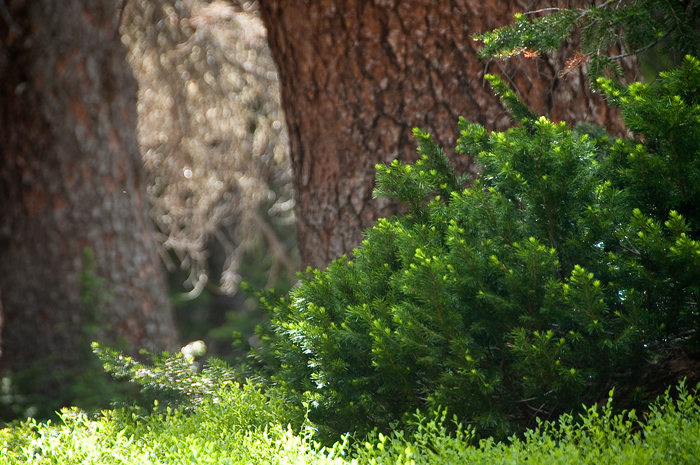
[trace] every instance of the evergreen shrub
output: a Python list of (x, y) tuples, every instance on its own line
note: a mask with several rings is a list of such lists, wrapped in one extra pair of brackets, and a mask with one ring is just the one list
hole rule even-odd
[(326, 271), (308, 269), (289, 298), (263, 297), (273, 320), (268, 331), (261, 333), (263, 346), (254, 353), (273, 392), (291, 405), (307, 405), (309, 418), (327, 433), (386, 431), (419, 409), (425, 412), (447, 410), (483, 434), (501, 437), (535, 425), (535, 418), (551, 418), (603, 399), (612, 385), (634, 388), (650, 361), (672, 348), (697, 348), (700, 294), (700, 61), (688, 55), (679, 68), (662, 74), (653, 85), (637, 83), (624, 87), (602, 77), (597, 82), (613, 105), (619, 105), (632, 138), (615, 140), (599, 128), (571, 127), (534, 115), (498, 77), (488, 78), (519, 124), (506, 132), (489, 134), (484, 128), (461, 119), (457, 151), (476, 157), (483, 169), (468, 189), (428, 134), (415, 129), (421, 157), (415, 164), (377, 165), (377, 194), (405, 204), (407, 214), (377, 221), (351, 259), (333, 261)]

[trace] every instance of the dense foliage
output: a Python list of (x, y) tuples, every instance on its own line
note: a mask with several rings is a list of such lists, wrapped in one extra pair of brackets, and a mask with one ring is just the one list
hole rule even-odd
[(268, 300), (273, 326), (257, 356), (268, 366), (272, 388), (291, 403), (310, 405), (309, 418), (333, 434), (379, 428), (385, 430), (417, 409), (429, 412), (443, 408), (486, 433), (501, 437), (533, 425), (536, 417), (548, 418), (600, 400), (611, 386), (622, 385), (642, 395), (646, 386), (635, 385), (649, 362), (667, 349), (698, 347), (700, 246), (697, 240), (700, 215), (700, 62), (689, 55), (678, 69), (664, 73), (654, 85), (637, 83), (624, 87), (602, 78), (598, 82), (613, 104), (619, 105), (633, 138), (615, 140), (591, 128), (573, 128), (536, 117), (498, 77), (489, 79), (520, 124), (507, 132), (488, 134), (481, 126), (461, 120), (458, 151), (475, 156), (483, 167), (481, 176), (466, 190), (431, 137), (417, 130), (422, 158), (413, 165), (396, 162), (378, 168), (376, 193), (405, 203), (407, 214), (379, 221), (350, 261), (344, 258), (331, 264), (326, 272), (309, 269), (290, 299)]
[(448, 428), (449, 420), (443, 415), (433, 420), (417, 417), (413, 434), (398, 429), (387, 435), (375, 433), (364, 441), (351, 443), (346, 437), (326, 449), (314, 440), (313, 430), (307, 428), (298, 433), (285, 426), (284, 408), (250, 384), (224, 383), (189, 414), (177, 408), (141, 416), (122, 409), (104, 411), (97, 417), (91, 417), (76, 409), (64, 409), (57, 424), (42, 424), (30, 419), (12, 429), (0, 430), (0, 464), (40, 463), (45, 464), (252, 464), (433, 464), (456, 463), (508, 464), (525, 462), (534, 464), (607, 463), (624, 464), (653, 463), (698, 464), (696, 439), (700, 433), (700, 407), (696, 393), (690, 394), (682, 383), (675, 402), (668, 391), (641, 420), (632, 412), (613, 415), (610, 401), (602, 408), (590, 407), (576, 424), (571, 416), (564, 416), (556, 423), (545, 424), (538, 430), (528, 431), (522, 440), (514, 439), (510, 445), (488, 439), (476, 442), (471, 429)]

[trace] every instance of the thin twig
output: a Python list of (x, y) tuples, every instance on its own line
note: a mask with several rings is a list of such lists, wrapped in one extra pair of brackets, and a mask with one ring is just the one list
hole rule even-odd
[(296, 271), (296, 267), (292, 260), (286, 252), (285, 249), (274, 230), (256, 213), (251, 218), (267, 240), (269, 248), (276, 260), (282, 263), (288, 270), (293, 272)]
[(561, 11), (564, 9), (555, 7), (551, 7), (549, 8), (545, 8), (537, 10), (524, 12), (523, 14), (525, 15), (529, 15), (534, 14), (545, 12), (554, 12)]
[(653, 41), (647, 45), (641, 48), (631, 52), (625, 53), (618, 55), (608, 57), (611, 59), (618, 59), (625, 58), (631, 56), (640, 54), (646, 51), (656, 45), (670, 33), (668, 32), (661, 37)]
[[(122, 0), (121, 7), (120, 5), (118, 19), (114, 34), (114, 39), (117, 39), (119, 36), (119, 32), (121, 25), (124, 12), (125, 9), (128, 2), (128, 0)], [(5, 0), (0, 0), (0, 2), (1, 2)]]

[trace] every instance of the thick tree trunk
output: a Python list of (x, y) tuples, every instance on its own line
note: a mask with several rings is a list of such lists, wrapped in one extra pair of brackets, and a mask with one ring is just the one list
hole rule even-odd
[(0, 291), (0, 358), (2, 355), (2, 339), (3, 319), (3, 313), (2, 296)]
[[(146, 186), (136, 140), (136, 83), (126, 62), (126, 51), (116, 34), (117, 2), (109, 0), (0, 0), (0, 196), (0, 286), (4, 309), (4, 326), (0, 370), (22, 370), (41, 360), (51, 360), (53, 369), (70, 370), (78, 352), (89, 351), (89, 339), (121, 340), (133, 348), (175, 349), (176, 331), (153, 238), (145, 190)], [(92, 250), (98, 266), (92, 271), (85, 250)]]
[[(295, 172), (296, 206), (299, 246), (303, 264), (321, 267), (359, 244), (364, 229), (372, 226), (376, 218), (394, 213), (396, 207), (372, 198), (376, 163), (413, 159), (416, 146), (410, 134), (414, 126), (431, 132), (449, 155), (456, 143), (458, 115), (491, 129), (504, 130), (512, 122), (482, 77), (487, 72), (505, 74), (535, 111), (554, 120), (573, 122), (588, 121), (621, 130), (600, 98), (591, 95), (585, 77), (576, 71), (565, 79), (554, 80), (566, 57), (529, 58), (505, 63), (486, 63), (476, 58), (477, 47), (472, 35), (512, 22), (516, 12), (553, 5), (542, 1), (533, 6), (525, 1), (469, 0), (454, 1), (336, 0), (261, 0), (261, 11), (280, 76), (283, 101), (290, 133), (292, 161)], [(461, 170), (475, 170), (472, 161), (462, 158), (457, 161)]]

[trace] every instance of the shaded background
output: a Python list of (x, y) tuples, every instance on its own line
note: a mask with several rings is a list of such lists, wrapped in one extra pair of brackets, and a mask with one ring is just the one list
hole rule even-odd
[(237, 333), (245, 345), (255, 327), (264, 317), (255, 298), (238, 290), (243, 280), (258, 288), (268, 287), (287, 292), (299, 265), (295, 245), (295, 224), (288, 137), (281, 106), (278, 79), (255, 1), (234, 5), (228, 2), (132, 0), (127, 3), (122, 16), (122, 40), (130, 52), (130, 62), (139, 84), (138, 103), (138, 135), (142, 158), (149, 174), (152, 218), (157, 226), (161, 255), (167, 267), (172, 298), (183, 340), (204, 339), (210, 352), (231, 362), (244, 351), (231, 348)]

